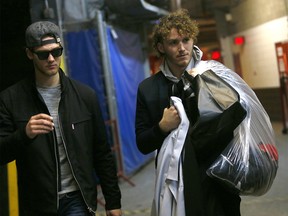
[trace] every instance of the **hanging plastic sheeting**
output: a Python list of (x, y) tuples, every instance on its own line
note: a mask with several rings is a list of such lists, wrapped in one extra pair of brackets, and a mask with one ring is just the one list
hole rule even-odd
[(66, 53), (68, 57), (67, 65), (69, 69), (69, 76), (84, 83), (85, 83), (91, 87), (96, 91), (104, 119), (107, 120), (109, 119), (107, 105), (105, 95), (105, 90), (103, 78), (103, 72), (100, 55), (100, 50), (98, 40), (98, 35), (94, 29), (92, 30), (88, 30), (76, 32), (67, 32), (63, 35), (65, 40), (65, 45)]
[(88, 21), (89, 19), (93, 19), (96, 17), (97, 11), (98, 10), (104, 7), (104, 0), (62, 0), (62, 4), (63, 8), (62, 10), (63, 18), (63, 22), (65, 23), (78, 22)]
[(118, 114), (118, 120), (120, 135), (120, 140), (125, 174), (128, 175), (135, 171), (145, 164), (154, 155), (144, 155), (140, 153), (136, 145), (135, 128), (136, 96), (138, 85), (144, 78), (144, 55), (141, 49), (141, 43), (139, 35), (119, 29), (114, 29), (108, 28), (107, 30), (110, 55), (112, 67), (112, 74), (114, 82)]

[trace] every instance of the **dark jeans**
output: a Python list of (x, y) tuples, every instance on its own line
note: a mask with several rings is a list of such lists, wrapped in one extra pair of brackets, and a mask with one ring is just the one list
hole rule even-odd
[(46, 213), (30, 210), (24, 209), (20, 211), (20, 216), (95, 216), (95, 214), (89, 212), (85, 203), (83, 199), (80, 190), (75, 192), (68, 193), (62, 196), (59, 200), (59, 208), (57, 214), (55, 213)]
[(77, 192), (73, 192), (65, 194), (59, 201), (59, 203), (58, 216), (91, 216), (94, 214), (89, 212), (85, 203), (83, 199), (80, 191), (75, 191)]

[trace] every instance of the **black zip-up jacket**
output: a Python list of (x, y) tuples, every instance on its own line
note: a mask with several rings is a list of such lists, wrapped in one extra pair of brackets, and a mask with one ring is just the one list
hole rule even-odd
[[(39, 135), (33, 139), (29, 139), (25, 132), (25, 127), (31, 116), (41, 113), (50, 114), (41, 96), (36, 89), (34, 79), (26, 79), (12, 86), (0, 93), (0, 164), (3, 165), (16, 159), (18, 180), (19, 200), (21, 206), (25, 209), (31, 211), (47, 213), (57, 213), (58, 199), (57, 195), (59, 180), (57, 145), (55, 131), (48, 134)], [(102, 117), (100, 108), (94, 91), (90, 88), (76, 81), (69, 78), (60, 70), (59, 72), (60, 76), (62, 92), (59, 107), (59, 118), (60, 130), (62, 134), (69, 162), (71, 165), (73, 174), (80, 189), (89, 210), (95, 212), (97, 207), (97, 182), (95, 176), (95, 170), (100, 181), (106, 204), (108, 210), (121, 208), (121, 195), (118, 183), (115, 161), (110, 147), (107, 142), (105, 126)]]

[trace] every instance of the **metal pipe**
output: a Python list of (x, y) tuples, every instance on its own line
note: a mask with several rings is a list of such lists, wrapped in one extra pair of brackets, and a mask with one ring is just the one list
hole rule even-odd
[(169, 13), (169, 12), (165, 10), (155, 6), (148, 3), (144, 0), (140, 0), (140, 2), (144, 8), (150, 11), (155, 12), (159, 14), (165, 15)]
[(111, 76), (112, 72), (109, 55), (109, 53), (107, 41), (106, 29), (105, 25), (103, 21), (103, 16), (101, 11), (97, 10), (96, 15), (99, 40), (101, 55), (105, 83), (108, 102), (108, 106), (110, 117), (110, 119), (117, 119), (116, 105), (115, 92), (114, 86), (113, 77)]
[(122, 157), (121, 143), (120, 134), (121, 133), (120, 128), (118, 124), (117, 106), (116, 99), (114, 84), (112, 73), (112, 67), (110, 63), (110, 59), (109, 52), (107, 36), (106, 31), (106, 24), (103, 20), (103, 16), (101, 11), (97, 9), (96, 14), (97, 25), (98, 31), (100, 48), (102, 60), (106, 93), (107, 97), (110, 120), (107, 122), (115, 122), (111, 125), (112, 129), (113, 137), (112, 136), (114, 146), (113, 147), (114, 151), (117, 151), (115, 156), (117, 160), (118, 166), (118, 176), (121, 177), (126, 178), (124, 174), (123, 167), (124, 167)]

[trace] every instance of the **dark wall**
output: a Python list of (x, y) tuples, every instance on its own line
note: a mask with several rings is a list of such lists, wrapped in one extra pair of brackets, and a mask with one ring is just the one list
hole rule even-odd
[[(0, 0), (0, 16), (1, 14), (0, 37), (1, 41), (0, 46), (0, 91), (1, 91), (19, 80), (25, 76), (25, 75), (33, 70), (31, 63), (26, 56), (24, 47), (25, 43), (25, 29), (30, 23), (29, 4), (29, 0)], [(7, 166), (0, 166), (0, 216), (9, 216), (8, 200), (7, 179)]]
[(4, 89), (22, 78), (33, 69), (31, 63), (26, 56), (24, 47), (25, 45), (25, 31), (26, 27), (30, 24), (31, 20), (29, 10), (29, 0), (1, 0), (0, 4), (1, 12), (1, 37), (0, 50), (1, 54), (0, 59), (0, 91)]
[(280, 89), (278, 88), (268, 88), (266, 89), (255, 89), (254, 91), (261, 103), (265, 109), (271, 120), (272, 121), (282, 121), (283, 117), (282, 113), (280, 95)]
[(0, 166), (0, 215), (3, 216), (8, 216), (8, 204), (9, 206), (8, 199), (7, 174), (7, 166)]

